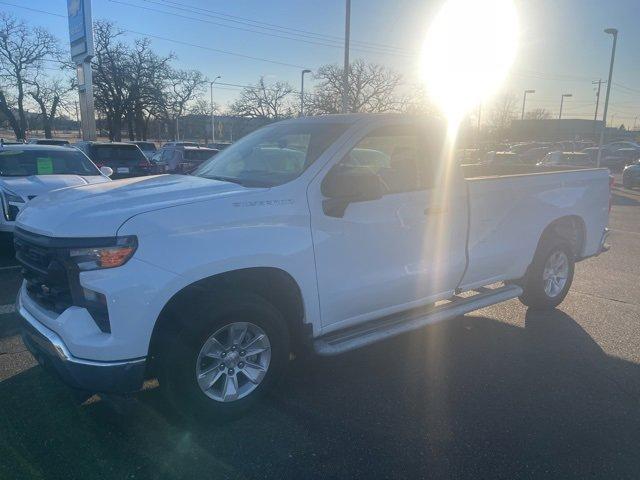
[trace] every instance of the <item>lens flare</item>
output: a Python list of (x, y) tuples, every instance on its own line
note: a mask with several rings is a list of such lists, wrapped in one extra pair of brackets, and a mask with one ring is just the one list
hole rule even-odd
[(477, 105), (485, 98), (495, 93), (505, 78), (516, 54), (518, 37), (518, 21), (516, 9), (512, 0), (447, 0), (435, 18), (429, 30), (423, 47), (421, 66), (423, 80), (431, 97), (439, 106), (452, 124), (458, 122), (469, 109)]

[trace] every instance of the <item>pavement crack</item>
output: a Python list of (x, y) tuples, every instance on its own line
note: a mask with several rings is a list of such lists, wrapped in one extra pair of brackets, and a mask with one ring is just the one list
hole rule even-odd
[(636, 307), (640, 306), (639, 304), (618, 299), (601, 295), (599, 295), (592, 293), (584, 292), (576, 290), (573, 290), (573, 293), (582, 294), (580, 295), (590, 296), (601, 299), (632, 306)]

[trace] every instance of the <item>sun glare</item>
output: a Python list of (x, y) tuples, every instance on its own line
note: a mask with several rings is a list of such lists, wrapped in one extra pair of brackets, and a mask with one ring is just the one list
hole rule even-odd
[(512, 0), (447, 0), (430, 27), (423, 47), (421, 67), (424, 82), (430, 95), (446, 115), (450, 123), (458, 123), (466, 112), (494, 93), (504, 80), (515, 57), (518, 38), (518, 22), (516, 10)]

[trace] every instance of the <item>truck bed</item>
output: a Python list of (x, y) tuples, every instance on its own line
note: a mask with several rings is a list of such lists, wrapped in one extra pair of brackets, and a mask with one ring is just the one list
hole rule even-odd
[(609, 192), (608, 169), (578, 168), (571, 170), (564, 167), (507, 166), (464, 165), (462, 169), (466, 178), (469, 206), (468, 268), (460, 287), (464, 289), (474, 288), (487, 280), (486, 271), (494, 272), (496, 276), (489, 280), (498, 281), (522, 277), (531, 261), (545, 227), (555, 220), (564, 217), (571, 217), (580, 222), (584, 231), (578, 258), (596, 254), (608, 218)]

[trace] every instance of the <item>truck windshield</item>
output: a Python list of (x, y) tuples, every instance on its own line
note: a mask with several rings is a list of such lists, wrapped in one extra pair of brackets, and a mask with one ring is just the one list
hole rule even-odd
[(325, 123), (300, 123), (296, 124), (278, 124), (261, 129), (243, 138), (204, 163), (193, 175), (208, 178), (233, 182), (248, 186), (274, 186), (283, 184), (296, 178), (307, 168), (347, 129), (348, 125)]
[(75, 150), (54, 149), (48, 150), (41, 149), (35, 150), (5, 149), (0, 152), (0, 176), (8, 176), (13, 177), (39, 175), (71, 174), (88, 176), (101, 175), (96, 167), (82, 152)]

